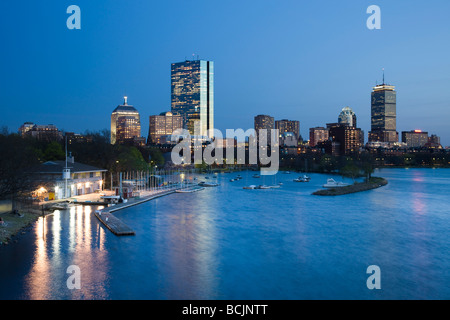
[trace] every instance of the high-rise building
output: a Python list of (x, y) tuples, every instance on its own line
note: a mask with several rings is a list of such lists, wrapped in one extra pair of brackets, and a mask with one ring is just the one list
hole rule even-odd
[[(188, 60), (178, 63), (171, 64), (171, 110), (173, 114), (182, 116), (184, 122), (183, 126), (191, 132), (189, 133), (207, 137), (207, 131), (214, 128), (214, 65), (213, 61), (197, 60)], [(193, 132), (194, 128), (199, 128), (199, 133)], [(212, 139), (212, 132), (208, 135)]]
[(339, 142), (339, 155), (350, 154), (359, 151), (363, 144), (362, 141), (363, 141), (362, 137), (361, 139), (362, 133), (361, 129), (346, 125), (342, 124), (327, 124), (329, 131), (329, 138), (334, 142)]
[(133, 142), (135, 138), (140, 138), (141, 136), (140, 116), (138, 111), (131, 105), (127, 105), (127, 97), (124, 97), (124, 104), (117, 106), (114, 110), (111, 115), (111, 144), (121, 143), (128, 142)]
[(351, 108), (347, 106), (348, 107), (344, 107), (339, 115), (338, 119), (338, 123), (352, 127), (357, 127), (357, 120), (356, 115)]
[(385, 84), (383, 78), (383, 84), (375, 86), (371, 95), (371, 130), (369, 133), (369, 142), (380, 142), (393, 143), (398, 142), (398, 133), (396, 130), (396, 95), (395, 86)]
[(267, 144), (271, 144), (271, 137), (272, 131), (274, 128), (274, 118), (270, 116), (266, 115), (257, 115), (254, 119), (254, 128), (256, 132), (256, 137), (259, 144), (259, 130), (262, 129), (266, 129), (267, 131)]
[(149, 117), (149, 127), (148, 144), (161, 144), (167, 142), (167, 136), (172, 135), (175, 130), (183, 128), (183, 121), (182, 116), (178, 115), (173, 115), (172, 112), (166, 112), (159, 115), (154, 115)]
[(315, 147), (318, 143), (326, 141), (329, 139), (329, 131), (327, 128), (321, 127), (317, 127), (313, 128), (310, 128), (310, 138), (309, 143), (310, 147)]
[(278, 129), (280, 136), (281, 134), (290, 132), (294, 134), (296, 140), (298, 141), (300, 137), (300, 122), (296, 120), (292, 120), (282, 119), (284, 120), (279, 120), (275, 121), (275, 129)]
[(428, 132), (425, 132), (421, 130), (415, 130), (411, 131), (403, 131), (402, 134), (402, 142), (406, 144), (408, 148), (420, 148), (425, 146), (429, 141)]

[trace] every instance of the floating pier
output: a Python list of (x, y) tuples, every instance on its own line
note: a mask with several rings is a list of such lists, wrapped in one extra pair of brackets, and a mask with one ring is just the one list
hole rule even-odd
[(118, 236), (135, 235), (134, 231), (111, 213), (136, 205), (149, 201), (153, 199), (167, 195), (176, 192), (176, 188), (172, 190), (164, 191), (153, 195), (147, 196), (141, 199), (132, 199), (124, 203), (120, 203), (113, 206), (107, 207), (101, 210), (96, 210), (95, 215), (99, 221), (103, 223), (112, 233)]
[(104, 213), (100, 211), (96, 211), (95, 216), (114, 234), (118, 236), (135, 235), (135, 232), (129, 227), (120, 220), (110, 213)]

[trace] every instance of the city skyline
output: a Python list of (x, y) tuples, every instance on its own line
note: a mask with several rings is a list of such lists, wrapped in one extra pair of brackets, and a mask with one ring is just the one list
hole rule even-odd
[[(238, 3), (226, 4), (199, 2), (205, 4), (199, 12), (181, 5), (158, 4), (157, 17), (153, 7), (133, 8), (121, 1), (108, 5), (108, 15), (98, 16), (106, 7), (106, 2), (91, 3), (80, 1), (83, 18), (82, 30), (72, 31), (65, 29), (65, 8), (44, 4), (29, 3), (30, 10), (20, 15), (9, 15), (0, 22), (3, 30), (15, 30), (14, 36), (7, 32), (3, 35), (10, 49), (1, 53), (3, 61), (9, 61), (4, 72), (12, 77), (2, 80), (2, 87), (7, 93), (2, 100), (4, 105), (14, 107), (6, 110), (1, 125), (15, 133), (24, 122), (51, 123), (64, 130), (72, 132), (96, 131), (110, 127), (107, 116), (118, 100), (127, 94), (142, 114), (142, 128), (148, 128), (148, 116), (170, 110), (170, 64), (193, 56), (215, 61), (215, 127), (222, 131), (228, 128), (252, 128), (254, 115), (269, 114), (277, 119), (295, 119), (301, 122), (301, 136), (308, 137), (308, 129), (336, 121), (335, 112), (348, 105), (358, 115), (359, 125), (367, 135), (370, 130), (370, 91), (373, 86), (382, 82), (382, 68), (386, 69), (386, 82), (395, 84), (399, 97), (397, 104), (397, 132), (420, 129), (440, 136), (443, 146), (450, 146), (450, 130), (445, 123), (450, 114), (448, 89), (450, 65), (446, 56), (448, 45), (443, 39), (450, 27), (444, 23), (445, 9), (450, 7), (449, 2), (439, 1), (425, 5), (418, 2), (406, 8), (401, 4), (378, 1), (383, 13), (382, 29), (370, 31), (365, 26), (367, 4), (341, 4), (329, 3), (326, 11), (318, 4), (298, 4), (294, 2), (279, 4), (264, 3), (239, 5), (240, 9), (234, 16), (236, 23), (225, 28), (221, 24), (234, 10)], [(201, 36), (191, 31), (199, 27), (200, 23), (186, 24), (187, 30), (182, 32), (170, 24), (177, 20), (184, 21), (206, 16), (209, 27)], [(30, 31), (28, 22), (33, 13), (46, 11), (46, 15)], [(133, 23), (114, 26), (121, 16)], [(10, 4), (10, 10), (22, 11), (19, 4)], [(270, 17), (273, 23), (266, 26), (264, 22)], [(150, 23), (146, 14), (156, 18)], [(427, 117), (422, 116), (426, 107)], [(341, 43), (338, 51), (333, 49)]]

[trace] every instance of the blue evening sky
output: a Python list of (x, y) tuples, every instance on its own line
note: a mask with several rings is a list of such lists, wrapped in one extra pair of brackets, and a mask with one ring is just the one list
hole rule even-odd
[[(253, 117), (258, 114), (269, 114), (278, 119), (300, 119), (302, 136), (308, 139), (308, 128), (336, 121), (341, 108), (349, 106), (356, 112), (359, 126), (367, 133), (370, 129), (370, 93), (376, 82), (382, 82), (382, 68), (386, 69), (386, 81), (397, 87), (397, 131), (422, 129), (440, 136), (443, 145), (450, 145), (450, 0), (415, 1), (353, 0), (332, 1), (236, 0), (221, 1), (85, 0), (31, 1), (5, 0), (0, 2), (1, 62), (0, 104), (2, 111), (0, 124), (15, 132), (25, 120), (41, 124), (54, 124), (63, 130), (79, 132), (109, 128), (111, 111), (128, 95), (128, 102), (137, 108), (142, 117), (142, 135), (148, 137), (148, 116), (170, 110), (170, 64), (196, 55), (215, 62), (215, 122), (218, 129), (253, 127)], [(382, 30), (367, 30), (367, 7), (373, 4), (381, 6)], [(73, 3), (81, 8), (81, 30), (67, 30), (67, 7)]]

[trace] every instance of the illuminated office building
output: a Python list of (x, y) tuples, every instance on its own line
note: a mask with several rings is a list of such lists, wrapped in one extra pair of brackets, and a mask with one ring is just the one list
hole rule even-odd
[(383, 78), (383, 84), (375, 86), (371, 95), (371, 130), (369, 133), (369, 142), (380, 142), (393, 143), (398, 142), (398, 133), (396, 130), (396, 95), (395, 86), (385, 84)]
[(148, 144), (161, 144), (167, 142), (167, 136), (172, 135), (175, 130), (183, 128), (183, 118), (179, 115), (173, 115), (172, 112), (166, 112), (159, 115), (154, 115), (149, 117), (149, 129)]
[[(184, 128), (188, 129), (192, 135), (207, 136), (207, 131), (214, 128), (214, 65), (213, 61), (197, 60), (188, 60), (178, 63), (171, 64), (171, 110), (173, 114), (182, 116)], [(193, 132), (195, 127), (199, 128), (200, 132)], [(208, 136), (212, 138), (212, 133)]]
[(138, 111), (131, 105), (127, 105), (127, 97), (124, 97), (124, 104), (119, 106), (112, 112), (111, 119), (111, 144), (121, 143), (133, 141), (141, 136), (140, 116)]
[(418, 148), (423, 147), (429, 142), (429, 138), (428, 133), (421, 130), (415, 130), (411, 131), (403, 131), (402, 134), (402, 142), (406, 144), (408, 148)]
[(334, 142), (339, 142), (339, 155), (350, 154), (358, 152), (363, 145), (363, 134), (360, 128), (358, 128), (342, 124), (338, 124), (332, 123), (327, 125), (329, 132), (329, 139)]

